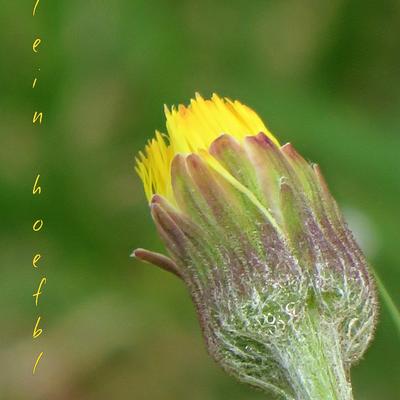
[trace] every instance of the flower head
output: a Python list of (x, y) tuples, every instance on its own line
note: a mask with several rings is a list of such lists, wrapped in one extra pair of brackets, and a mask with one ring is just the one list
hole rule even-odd
[(143, 182), (146, 195), (149, 200), (154, 193), (165, 196), (169, 201), (174, 202), (174, 195), (172, 190), (170, 169), (173, 157), (177, 154), (200, 154), (206, 158), (210, 144), (223, 133), (227, 133), (235, 139), (242, 140), (247, 135), (256, 134), (263, 131), (272, 141), (278, 145), (277, 140), (270, 134), (257, 114), (251, 109), (239, 102), (220, 98), (215, 93), (209, 101), (204, 99), (197, 93), (188, 108), (180, 104), (176, 110), (173, 106), (171, 112), (165, 105), (166, 124), (168, 136), (156, 131), (155, 138), (148, 142), (144, 153), (140, 152), (137, 161), (136, 170)]
[(137, 257), (173, 272), (185, 282), (196, 306), (209, 352), (224, 368), (242, 381), (275, 393), (285, 399), (351, 398), (351, 387), (348, 378), (348, 367), (362, 356), (373, 334), (376, 314), (376, 296), (366, 262), (345, 223), (335, 201), (330, 194), (318, 166), (305, 161), (290, 144), (280, 145), (255, 112), (239, 102), (213, 96), (207, 101), (197, 94), (188, 106), (166, 111), (168, 137), (158, 132), (137, 159), (136, 169), (143, 182), (146, 195), (150, 202), (151, 214), (171, 257), (140, 249), (134, 251)]

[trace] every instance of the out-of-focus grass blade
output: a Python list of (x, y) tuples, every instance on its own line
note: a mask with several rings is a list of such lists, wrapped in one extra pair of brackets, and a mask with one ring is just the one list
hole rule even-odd
[(383, 300), (396, 326), (399, 336), (400, 334), (400, 312), (389, 293), (385, 287), (383, 283), (377, 274), (374, 270), (375, 279), (379, 290)]

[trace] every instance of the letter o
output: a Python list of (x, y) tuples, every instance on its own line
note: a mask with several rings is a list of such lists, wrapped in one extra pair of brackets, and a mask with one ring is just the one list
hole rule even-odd
[(39, 219), (35, 221), (32, 228), (33, 230), (33, 231), (37, 232), (41, 230), (43, 226), (43, 224), (44, 224), (42, 219)]

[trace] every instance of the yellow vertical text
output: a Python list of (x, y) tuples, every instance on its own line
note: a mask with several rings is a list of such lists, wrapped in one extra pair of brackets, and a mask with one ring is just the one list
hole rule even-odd
[(37, 7), (38, 7), (40, 0), (36, 0), (34, 7), (33, 6), (32, 16), (35, 16)]
[(33, 43), (32, 46), (32, 48), (33, 52), (37, 53), (38, 51), (38, 46), (40, 45), (41, 41), (41, 39), (40, 38), (36, 38)]
[(34, 268), (38, 268), (38, 265), (37, 264), (42, 256), (40, 255), (42, 254), (38, 253), (36, 254), (35, 254), (32, 260), (32, 265)]
[(36, 371), (37, 366), (39, 362), (43, 355), (43, 350), (38, 356), (35, 362), (32, 373), (34, 375)]
[(42, 317), (38, 316), (32, 335), (35, 340), (37, 338), (42, 334), (43, 330), (44, 329), (39, 328), (39, 325), (41, 318)]
[(39, 114), (36, 110), (33, 116), (32, 123), (33, 121), (34, 125), (39, 118), (39, 124), (43, 123), (42, 122), (43, 114), (43, 112), (39, 112)]
[(35, 305), (37, 306), (38, 304), (39, 296), (42, 294), (41, 289), (44, 284), (46, 284), (47, 280), (45, 277), (43, 277), (40, 282), (36, 293), (33, 294), (33, 297), (35, 297)]
[(37, 232), (41, 230), (43, 226), (44, 223), (42, 219), (39, 219), (35, 221), (32, 227), (33, 231)]
[(34, 196), (36, 193), (40, 194), (41, 192), (41, 186), (39, 186), (39, 183), (40, 175), (39, 173), (36, 177), (33, 188), (32, 192)]

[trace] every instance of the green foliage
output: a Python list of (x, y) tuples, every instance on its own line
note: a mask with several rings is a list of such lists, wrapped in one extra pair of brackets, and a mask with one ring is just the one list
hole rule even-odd
[[(322, 2), (310, 1), (174, 1), (116, 0), (112, 2), (75, 0), (66, 2), (41, 2), (42, 10), (33, 21), (28, 2), (3, 2), (0, 17), (3, 56), (0, 65), (0, 171), (2, 223), (0, 300), (2, 306), (0, 397), (4, 400), (54, 398), (98, 399), (102, 398), (156, 400), (263, 399), (263, 395), (241, 386), (218, 370), (205, 353), (194, 312), (182, 286), (173, 277), (132, 260), (128, 255), (138, 246), (161, 251), (161, 245), (153, 228), (140, 183), (133, 169), (135, 155), (155, 129), (163, 127), (162, 103), (184, 102), (197, 91), (208, 97), (212, 90), (250, 104), (281, 139), (292, 142), (306, 158), (319, 163), (338, 203), (347, 209), (369, 259), (397, 304), (400, 279), (399, 226), (400, 73), (399, 1), (389, 0), (374, 3), (356, 0)], [(352, 372), (355, 399), (397, 399), (400, 351), (396, 329), (383, 306), (375, 340), (362, 363)], [(48, 277), (41, 308), (45, 331), (40, 340), (45, 350), (40, 378), (32, 380), (30, 366), (39, 346), (31, 338), (36, 312), (31, 296), (42, 272)], [(44, 190), (40, 199), (32, 199), (31, 188), (37, 172), (42, 173)], [(37, 59), (30, 53), (31, 42), (38, 33), (43, 37), (43, 48)], [(45, 111), (44, 124), (38, 129), (31, 127), (32, 112), (39, 108)], [(32, 220), (39, 215), (46, 219), (42, 235), (32, 236)], [(39, 274), (30, 267), (33, 253), (40, 248), (44, 253)], [(37, 91), (30, 87), (39, 66)], [(368, 223), (360, 223), (360, 213)]]

